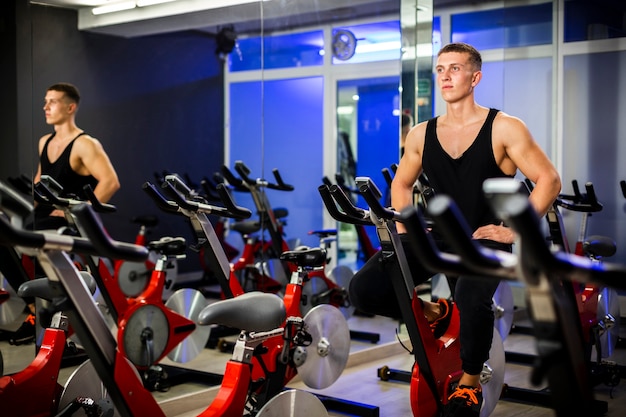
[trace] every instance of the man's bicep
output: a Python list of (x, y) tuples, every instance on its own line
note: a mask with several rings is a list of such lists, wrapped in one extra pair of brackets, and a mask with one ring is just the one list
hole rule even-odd
[(89, 141), (81, 147), (81, 159), (84, 167), (88, 173), (100, 181), (108, 177), (116, 175), (113, 167), (109, 159), (102, 146), (97, 141)]

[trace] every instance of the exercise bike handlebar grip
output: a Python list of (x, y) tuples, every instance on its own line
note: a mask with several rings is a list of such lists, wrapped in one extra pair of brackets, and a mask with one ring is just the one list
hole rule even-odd
[(124, 242), (116, 241), (110, 238), (103, 226), (99, 218), (88, 203), (82, 203), (71, 208), (72, 213), (79, 221), (89, 240), (95, 249), (98, 255), (114, 259), (118, 259), (135, 262), (143, 262), (148, 258), (149, 252), (147, 247)]
[[(358, 190), (356, 188), (352, 188), (348, 186), (345, 179), (340, 173), (336, 173), (335, 175), (336, 183), (343, 191), (344, 189), (344, 193), (346, 192), (354, 194), (358, 194)], [(333, 184), (329, 182), (329, 186)]]
[(221, 171), (222, 175), (235, 190), (240, 191), (250, 191), (244, 185), (244, 183), (242, 179), (236, 177), (232, 171), (226, 166), (222, 164)]
[(404, 224), (411, 244), (411, 248), (413, 252), (423, 265), (434, 271), (455, 275), (467, 274), (467, 268), (463, 265), (459, 256), (455, 254), (443, 253), (439, 251), (431, 235), (426, 231), (427, 227), (423, 218), (415, 207), (411, 205), (400, 211), (399, 220)]
[(325, 206), (332, 218), (338, 221), (346, 223), (367, 226), (372, 226), (372, 222), (369, 217), (365, 218), (357, 218), (349, 216), (338, 209), (328, 186), (324, 184), (318, 187), (318, 190), (321, 196)]
[[(33, 248), (40, 248), (44, 246), (46, 241), (44, 235), (40, 233), (26, 231), (17, 229), (10, 224), (7, 218), (0, 216), (0, 243), (4, 246), (21, 246)], [(2, 201), (3, 205), (4, 201)]]
[(591, 283), (607, 286), (618, 289), (626, 289), (626, 265), (606, 262), (599, 263), (595, 262), (586, 257), (564, 252), (551, 252), (539, 226), (539, 218), (528, 200), (522, 196), (511, 195), (504, 199), (489, 199), (494, 211), (507, 220), (507, 222), (518, 234), (522, 245), (520, 259), (525, 270), (535, 271), (535, 275), (545, 273), (583, 283)]
[(171, 213), (179, 213), (179, 206), (175, 203), (171, 201), (166, 199), (157, 189), (153, 184), (149, 182), (145, 182), (142, 187), (153, 200), (160, 209), (166, 212)]
[[(98, 247), (97, 249), (89, 238), (78, 237), (74, 237), (52, 232), (30, 231), (17, 228), (10, 224), (8, 219), (0, 215), (0, 244), (7, 246), (19, 246), (40, 249), (39, 248), (61, 250), (95, 256), (102, 255)], [(114, 254), (120, 259), (126, 259), (132, 261), (144, 261), (147, 257), (147, 251), (144, 258), (138, 258), (134, 252), (126, 252), (126, 245), (135, 246), (119, 242), (120, 249)], [(82, 203), (74, 207), (85, 206), (87, 210), (92, 210), (87, 203)]]
[(385, 167), (381, 171), (386, 182), (389, 187), (391, 187), (392, 181), (393, 179), (389, 169)]
[(215, 187), (220, 197), (220, 201), (226, 206), (227, 212), (227, 216), (236, 219), (247, 219), (251, 217), (252, 213), (249, 209), (236, 205), (227, 187), (223, 184), (219, 184)]
[(42, 182), (39, 182), (34, 185), (35, 195), (39, 202), (45, 204), (52, 205), (60, 207), (68, 207), (70, 204), (69, 200), (60, 198), (56, 195)]
[(191, 188), (187, 186), (187, 185), (178, 175), (174, 174), (170, 174), (165, 177), (164, 181), (170, 184), (178, 193), (179, 193), (186, 197), (184, 198), (191, 197), (194, 193)]
[[(549, 271), (555, 260), (548, 247), (539, 225), (539, 219), (534, 209), (530, 204), (528, 198), (518, 193), (513, 193), (503, 198), (496, 193), (493, 194), (486, 191), (487, 198), (496, 214), (501, 218), (505, 220), (509, 226), (513, 228), (518, 235), (521, 243), (522, 250), (526, 265), (532, 264), (534, 271)], [(531, 277), (527, 277), (531, 284), (535, 285), (539, 283), (539, 277), (535, 273), (535, 280)], [(483, 186), (488, 188), (488, 182)]]
[(40, 177), (40, 182), (57, 195), (59, 195), (63, 190), (63, 186), (59, 183), (52, 177), (48, 175), (44, 174), (43, 173)]
[(351, 224), (364, 225), (372, 225), (371, 220), (367, 219), (362, 219), (351, 217), (344, 213), (338, 210), (336, 203), (331, 194), (329, 187), (325, 184), (318, 187), (318, 190), (321, 196), (322, 200), (328, 211), (331, 216), (336, 220), (342, 222)]
[(214, 182), (207, 178), (203, 178), (201, 181), (201, 185), (208, 201), (216, 201), (220, 200), (220, 196), (217, 194), (215, 192), (217, 186)]
[(267, 187), (269, 188), (282, 191), (292, 191), (294, 190), (294, 186), (286, 183), (284, 182), (280, 173), (278, 169), (275, 167), (272, 171), (276, 181), (276, 184), (267, 183)]
[(250, 173), (251, 172), (249, 168), (243, 161), (239, 160), (237, 162), (236, 160), (234, 167), (237, 172), (240, 176), (242, 181), (247, 184), (252, 186), (256, 186), (257, 181), (253, 180), (249, 177)]
[[(506, 262), (505, 256), (509, 253), (502, 252), (501, 257), (494, 251), (481, 246), (472, 236), (472, 232), (466, 220), (453, 200), (448, 196), (441, 195), (433, 198), (427, 208), (429, 214), (433, 219), (438, 231), (443, 235), (447, 242), (462, 259), (464, 264), (473, 272), (487, 275), (507, 278), (512, 280), (516, 280), (516, 273), (514, 269), (514, 263)], [(511, 268), (506, 268), (507, 263)]]
[(3, 209), (10, 217), (17, 216), (24, 218), (30, 214), (34, 209), (34, 205), (21, 196), (19, 192), (4, 183), (5, 182), (0, 181), (0, 199)]
[(83, 190), (88, 200), (92, 205), (92, 206), (96, 212), (107, 213), (115, 212), (117, 210), (116, 206), (109, 204), (105, 203), (101, 203), (95, 194), (90, 184), (88, 184), (83, 187)]
[(180, 208), (192, 211), (198, 211), (198, 202), (192, 202), (188, 200), (182, 195), (180, 193), (172, 183), (167, 181), (160, 186), (164, 189), (166, 189), (169, 195)]
[(378, 199), (375, 195), (369, 184), (364, 184), (359, 186), (359, 191), (369, 206), (371, 211), (375, 214), (380, 218), (389, 220), (397, 217), (399, 213), (395, 212), (396, 211), (390, 209), (384, 208)]
[[(161, 187), (166, 188), (176, 204), (181, 208), (189, 211), (198, 212), (202, 212), (210, 214), (215, 214), (219, 216), (241, 219), (249, 218), (251, 216), (251, 212), (247, 209), (236, 206), (232, 200), (230, 199), (232, 207), (227, 208), (215, 206), (200, 202), (187, 200), (168, 180)], [(222, 187), (225, 187), (221, 184)]]
[(341, 208), (347, 215), (356, 219), (369, 219), (369, 213), (362, 209), (355, 207), (351, 201), (346, 195), (341, 187), (337, 185), (333, 185), (329, 187), (329, 190), (334, 199)]
[(602, 211), (603, 205), (598, 201), (592, 181), (585, 184), (586, 194), (582, 194), (580, 191), (577, 180), (572, 180), (574, 195), (560, 194), (556, 201), (558, 205), (569, 210), (573, 211), (589, 213)]
[(586, 194), (588, 202), (594, 209), (594, 211), (601, 211), (603, 207), (601, 203), (598, 201), (593, 184), (592, 182), (587, 182), (585, 185), (586, 190), (587, 194)]

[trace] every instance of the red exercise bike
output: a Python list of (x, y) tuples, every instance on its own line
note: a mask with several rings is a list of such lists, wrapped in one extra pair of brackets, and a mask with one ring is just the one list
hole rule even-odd
[[(359, 191), (369, 205), (369, 209), (357, 208), (339, 187), (323, 185), (319, 187), (319, 192), (330, 215), (338, 221), (353, 224), (372, 224), (376, 226), (386, 264), (412, 345), (415, 361), (410, 380), (410, 401), (413, 415), (417, 417), (435, 417), (440, 415), (442, 408), (462, 374), (458, 340), (459, 322), (458, 311), (454, 309), (450, 324), (444, 335), (436, 340), (425, 316), (411, 277), (404, 250), (395, 228), (395, 221), (402, 221), (400, 213), (383, 207), (379, 200), (383, 195), (369, 178), (359, 177), (356, 181)], [(484, 400), (480, 415), (487, 416), (493, 411), (502, 390), (504, 374), (504, 350), (498, 332), (494, 328), (494, 337), (489, 361), (485, 365), (481, 378)], [(423, 225), (420, 236), (427, 245), (420, 253), (420, 260), (432, 270), (456, 274), (467, 273), (467, 269), (439, 255), (425, 231), (427, 226)]]
[[(186, 243), (184, 239), (164, 237), (157, 241), (148, 242), (145, 246), (150, 254), (156, 254), (156, 262), (143, 288), (134, 296), (128, 296), (122, 289), (125, 285), (119, 281), (125, 278), (112, 272), (103, 257), (82, 257), (83, 264), (88, 265), (98, 285), (99, 292), (94, 298), (103, 300), (99, 305), (105, 317), (109, 318), (109, 327), (117, 336), (121, 352), (136, 366), (147, 388), (154, 390), (167, 390), (171, 385), (168, 373), (159, 363), (166, 356), (176, 362), (189, 362), (204, 348), (209, 337), (209, 328), (196, 328), (195, 317), (206, 303), (205, 298), (198, 292), (190, 289), (183, 292), (173, 294), (165, 303), (163, 299), (164, 288), (167, 282), (168, 266), (173, 260), (184, 257)], [(40, 203), (50, 204), (66, 213), (66, 218), (82, 237), (86, 235), (83, 225), (72, 212), (73, 207), (85, 204), (83, 201), (60, 197), (41, 181), (35, 187), (37, 197)], [(94, 209), (103, 212), (116, 210), (114, 206), (99, 203), (93, 194), (85, 190)], [(75, 371), (78, 375), (82, 373), (89, 374), (90, 370), (81, 366)], [(113, 259), (113, 265), (121, 266), (127, 260)], [(213, 386), (215, 378), (208, 378)], [(176, 372), (174, 368), (169, 368), (170, 372)]]
[[(276, 181), (272, 183), (262, 178), (251, 179), (249, 168), (241, 161), (236, 161), (234, 169), (240, 176), (236, 176), (227, 166), (222, 166), (222, 174), (235, 191), (250, 192), (259, 216), (259, 230), (267, 230), (271, 240), (251, 238), (246, 242), (242, 256), (233, 266), (233, 270), (237, 271), (241, 268), (251, 269), (250, 265), (256, 265), (256, 273), (265, 280), (269, 279), (278, 283), (283, 288), (288, 281), (288, 277), (295, 271), (295, 266), (280, 260), (280, 254), (292, 249), (285, 238), (281, 223), (275, 213), (265, 192), (266, 188), (284, 191), (291, 191), (293, 187), (285, 183), (277, 169), (272, 170)], [(322, 304), (330, 304), (340, 309), (346, 318), (350, 317), (354, 310), (349, 301), (347, 289), (354, 272), (348, 267), (339, 265), (327, 273), (324, 267), (311, 272), (303, 290), (306, 296), (303, 300), (301, 307), (304, 314), (316, 306)], [(329, 236), (320, 239), (321, 245), (325, 250), (330, 243)]]
[[(303, 291), (312, 274), (323, 268), (326, 258), (326, 249), (287, 251), (282, 254), (282, 261), (291, 264), (294, 271), (284, 289), (283, 300), (288, 317), (295, 321), (302, 321), (309, 329), (318, 328), (319, 341), (314, 335), (311, 343), (319, 349), (309, 349), (305, 356), (301, 345), (291, 342), (292, 332), (288, 332), (289, 337), (279, 336), (268, 340), (265, 344), (265, 351), (259, 351), (252, 360), (252, 376), (254, 381), (263, 381), (254, 392), (258, 402), (262, 403), (274, 396), (297, 374), (311, 387), (320, 389), (330, 385), (338, 378), (346, 363), (349, 351), (349, 331), (345, 318), (336, 307), (324, 304), (316, 306), (304, 314), (303, 309)], [(220, 207), (196, 200), (187, 200), (186, 195), (186, 186), (178, 176), (168, 176), (160, 189), (149, 183), (144, 183), (144, 189), (162, 210), (188, 217), (196, 232), (198, 242), (202, 244), (210, 262), (209, 266), (215, 273), (224, 299), (238, 298), (247, 293), (241, 287), (207, 216), (209, 214), (218, 214), (225, 217), (244, 218), (251, 215), (249, 210), (236, 206), (225, 184), (219, 184), (216, 189), (220, 194), (224, 207)], [(312, 364), (316, 364), (327, 371), (319, 373)], [(330, 356), (326, 354), (331, 346), (333, 352)], [(323, 376), (322, 382), (315, 380)], [(328, 361), (332, 361), (333, 365), (329, 367)], [(232, 348), (237, 349), (236, 343)], [(161, 194), (162, 189), (166, 195)]]
[[(48, 234), (17, 229), (8, 223), (4, 218), (0, 218), (0, 244), (12, 246), (16, 245), (33, 249), (51, 281), (65, 292), (72, 324), (89, 355), (95, 374), (102, 383), (107, 397), (111, 399), (117, 413), (122, 417), (133, 417), (147, 415), (158, 417), (165, 415), (150, 392), (146, 390), (134, 367), (121, 351), (92, 297), (81, 282), (80, 274), (66, 252), (70, 251), (90, 256), (103, 256), (137, 262), (147, 259), (148, 252), (145, 247), (113, 241), (105, 232), (98, 218), (87, 204), (73, 207), (72, 212), (77, 216), (88, 238), (70, 237), (63, 239)], [(227, 365), (222, 384), (215, 399), (199, 416), (211, 416), (238, 417), (247, 413), (246, 405), (252, 382), (250, 374), (252, 353), (267, 340), (279, 336), (286, 331), (282, 323), (289, 322), (283, 301), (274, 295), (256, 292), (231, 299), (220, 301), (208, 306), (201, 313), (198, 320), (200, 325), (223, 324), (245, 328), (238, 339), (238, 347)], [(325, 408), (315, 396), (301, 391), (289, 391), (278, 395), (254, 413), (254, 415), (272, 415), (271, 407), (278, 410), (295, 403), (316, 415), (327, 415)], [(293, 328), (302, 328), (301, 323), (297, 320)]]
[[(33, 417), (70, 416), (80, 410), (91, 415), (102, 415), (112, 407), (106, 401), (92, 400), (88, 394), (94, 386), (93, 381), (82, 381), (83, 394), (61, 404), (61, 396), (64, 388), (70, 384), (69, 379), (64, 387), (57, 381), (62, 364), (63, 356), (69, 342), (68, 337), (72, 333), (67, 316), (62, 310), (66, 307), (63, 291), (51, 285), (46, 278), (25, 280), (17, 289), (17, 296), (43, 299), (49, 303), (45, 311), (40, 311), (40, 317), (49, 316), (50, 322), (42, 332), (41, 343), (33, 361), (21, 371), (6, 376), (0, 371), (0, 408), (4, 414), (16, 417)], [(19, 213), (24, 214), (32, 212), (33, 208), (32, 204), (23, 199), (12, 187), (0, 182), (1, 211), (12, 219)], [(81, 285), (92, 293), (96, 290), (96, 284), (92, 277), (87, 274), (80, 274)], [(32, 401), (33, 392), (37, 394), (37, 401)], [(20, 249), (29, 252), (29, 247)]]

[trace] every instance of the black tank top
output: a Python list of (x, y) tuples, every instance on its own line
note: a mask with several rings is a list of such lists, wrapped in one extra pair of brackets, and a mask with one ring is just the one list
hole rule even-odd
[(437, 136), (437, 118), (430, 119), (427, 124), (423, 154), (423, 169), (435, 193), (449, 196), (453, 199), (465, 217), (472, 231), (485, 224), (500, 224), (501, 222), (492, 212), (484, 196), (482, 185), (486, 179), (498, 177), (513, 177), (502, 172), (495, 160), (492, 144), (492, 123), (499, 110), (491, 109), (475, 140), (465, 152), (457, 159), (452, 158), (442, 147)]
[(81, 133), (72, 140), (64, 150), (57, 160), (53, 164), (49, 159), (47, 153), (48, 145), (51, 139), (56, 135), (55, 131), (46, 142), (42, 151), (40, 159), (41, 169), (41, 174), (50, 176), (60, 184), (63, 188), (62, 197), (73, 196), (80, 199), (87, 199), (83, 191), (83, 187), (88, 184), (94, 189), (98, 182), (96, 178), (90, 175), (80, 175), (73, 170), (70, 164), (70, 155), (74, 144), (77, 138), (85, 134), (85, 132)]

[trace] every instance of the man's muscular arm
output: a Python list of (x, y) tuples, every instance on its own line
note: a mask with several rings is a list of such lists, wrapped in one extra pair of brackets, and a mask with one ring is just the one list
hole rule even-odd
[[(547, 156), (535, 141), (526, 126), (520, 119), (500, 113), (496, 119), (493, 132), (494, 154), (502, 160), (501, 167), (506, 172), (519, 169), (520, 172), (535, 184), (534, 188), (530, 195), (529, 200), (539, 216), (543, 217), (554, 202), (561, 189), (561, 182), (559, 174)], [(475, 239), (488, 239), (504, 243), (514, 243), (516, 234), (510, 229), (501, 225), (488, 225), (479, 228), (472, 234)]]
[(99, 181), (93, 192), (101, 203), (107, 203), (120, 187), (118, 176), (108, 156), (99, 141), (91, 137), (81, 137), (79, 141), (75, 144), (79, 165), (75, 171), (82, 175), (91, 175)]

